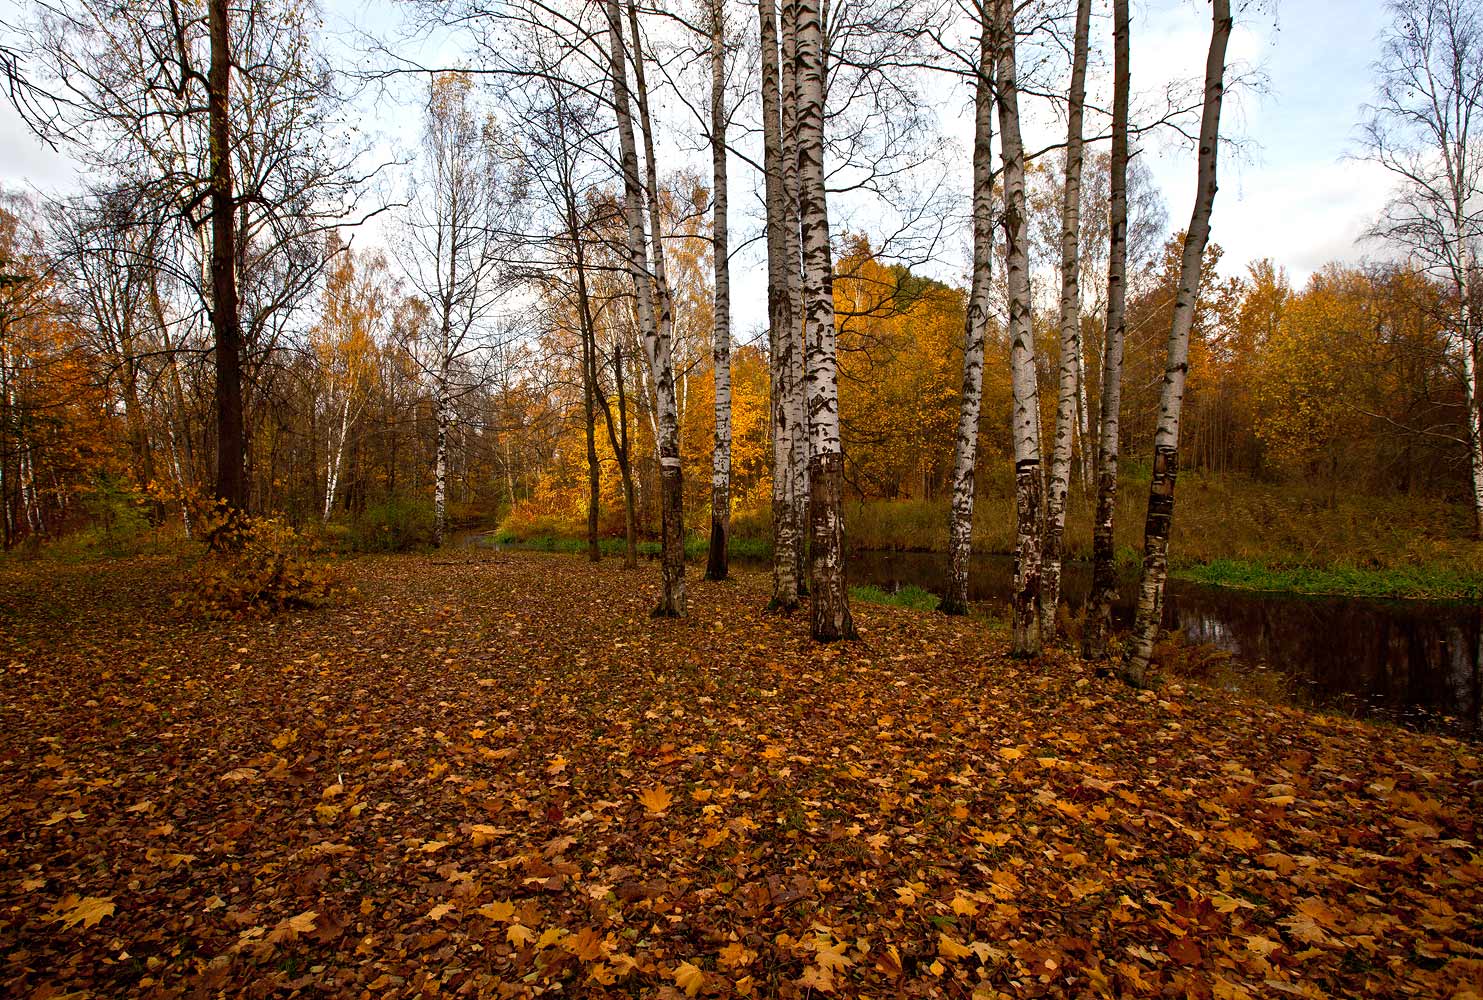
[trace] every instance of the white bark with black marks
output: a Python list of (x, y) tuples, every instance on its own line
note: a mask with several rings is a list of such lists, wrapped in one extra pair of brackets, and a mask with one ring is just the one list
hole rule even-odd
[(796, 455), (794, 448), (792, 393), (793, 331), (796, 319), (790, 293), (789, 270), (798, 270), (787, 256), (788, 241), (785, 232), (791, 213), (787, 211), (786, 199), (778, 23), (775, 0), (759, 0), (759, 34), (761, 49), (766, 235), (768, 258), (768, 305), (771, 390), (770, 397), (772, 464), (773, 587), (769, 608), (792, 612), (799, 600), (797, 567), (798, 527), (793, 508)]
[(1213, 0), (1211, 41), (1206, 66), (1204, 101), (1200, 131), (1196, 200), (1183, 250), (1181, 272), (1169, 338), (1155, 435), (1153, 465), (1145, 529), (1144, 551), (1131, 649), (1123, 668), (1124, 679), (1134, 686), (1143, 686), (1161, 623), (1178, 464), (1180, 420), (1188, 367), (1188, 344), (1197, 305), (1204, 252), (1209, 239), (1212, 210), (1216, 194), (1220, 112), (1224, 94), (1225, 56), (1233, 25), (1229, 0)]
[(1114, 38), (1114, 87), (1110, 191), (1110, 238), (1107, 307), (1103, 351), (1097, 463), (1097, 496), (1093, 527), (1093, 582), (1084, 613), (1083, 655), (1096, 661), (1106, 657), (1117, 587), (1114, 528), (1120, 446), (1121, 379), (1126, 319), (1126, 274), (1128, 251), (1128, 167), (1129, 161), (1130, 39), (1129, 0), (1113, 0)]
[(1061, 248), (1060, 347), (1056, 427), (1047, 493), (1045, 545), (1042, 584), (1042, 642), (1054, 639), (1060, 594), (1063, 541), (1079, 400), (1081, 343), (1080, 238), (1080, 211), (1084, 149), (1083, 130), (1091, 0), (1078, 0), (1068, 110), (1066, 165), (1063, 189)]
[(986, 5), (981, 16), (980, 47), (975, 94), (975, 133), (973, 159), (972, 222), (973, 241), (971, 285), (966, 311), (962, 391), (954, 457), (953, 485), (949, 527), (949, 577), (946, 594), (939, 607), (945, 614), (967, 614), (976, 474), (976, 461), (986, 336), (992, 292), (993, 230), (993, 165), (992, 161), (994, 62), (994, 26)]
[(997, 55), (996, 97), (1000, 122), (1009, 321), (1012, 408), (1011, 427), (1016, 485), (1016, 537), (1011, 604), (1011, 653), (1017, 656), (1035, 656), (1041, 651), (1040, 618), (1042, 554), (1041, 522), (1042, 478), (1039, 432), (1039, 406), (1031, 309), (1024, 153), (1019, 115), (1014, 0), (994, 0)]
[(825, 58), (819, 0), (798, 0), (797, 13), (798, 144), (801, 236), (804, 258), (804, 307), (807, 335), (806, 375), (810, 446), (809, 457), (810, 588), (813, 639), (825, 642), (855, 637), (849, 604), (844, 565), (843, 470), (838, 403), (838, 377), (833, 290), (833, 270), (823, 157), (824, 151)]
[[(678, 430), (678, 414), (670, 340), (671, 315), (663, 275), (663, 247), (655, 247), (655, 266), (651, 275), (649, 238), (644, 226), (644, 210), (647, 201), (657, 236), (659, 228), (651, 138), (647, 135), (649, 192), (640, 173), (629, 86), (623, 19), (618, 0), (606, 0), (610, 71), (624, 185), (623, 205), (627, 230), (626, 248), (630, 275), (634, 285), (641, 340), (652, 377), (657, 412), (655, 416), (656, 441), (661, 472), (662, 568), (662, 594), (654, 615), (663, 617), (682, 616), (686, 608), (683, 565), (682, 486)], [(630, 21), (637, 35), (636, 16), (630, 3)], [(646, 109), (646, 98), (640, 86), (640, 110)], [(660, 298), (660, 312), (656, 316), (655, 293)], [(642, 50), (636, 50), (635, 61), (642, 60)]]
[(731, 337), (727, 163), (726, 55), (724, 5), (723, 0), (711, 0), (711, 141), (713, 184), (713, 317), (714, 321), (713, 364), (715, 395), (715, 431), (712, 468), (712, 520), (706, 578), (720, 581), (728, 576), (728, 552), (731, 509), (730, 486), (732, 439), (731, 415), (732, 405), (730, 345)]

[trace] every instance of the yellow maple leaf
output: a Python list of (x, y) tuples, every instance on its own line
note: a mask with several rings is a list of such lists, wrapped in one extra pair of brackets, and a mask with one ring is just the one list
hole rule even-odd
[(797, 982), (798, 986), (809, 987), (825, 992), (833, 992), (835, 988), (834, 978), (832, 970), (821, 966), (809, 965)]
[(440, 920), (445, 916), (453, 911), (454, 907), (446, 903), (441, 903), (436, 905), (428, 912), (427, 917), (431, 921), (436, 922)]
[(974, 954), (973, 950), (957, 941), (945, 933), (939, 933), (938, 954), (950, 960), (955, 960), (968, 957)]
[(497, 901), (478, 907), (478, 914), (494, 921), (510, 923), (515, 922), (515, 908), (513, 904), (507, 901)]
[(721, 949), (718, 957), (721, 964), (731, 968), (739, 968), (748, 965), (756, 959), (757, 953), (738, 942), (732, 942)]
[(602, 957), (605, 950), (602, 936), (589, 927), (581, 929), (578, 933), (569, 935), (561, 941), (561, 947), (582, 961), (591, 962)]
[(662, 786), (656, 786), (643, 790), (638, 795), (639, 800), (650, 813), (662, 814), (672, 805), (673, 797), (669, 790)]
[(52, 909), (56, 915), (53, 919), (61, 921), (66, 927), (73, 927), (80, 923), (86, 928), (92, 927), (105, 917), (113, 915), (116, 911), (115, 903), (110, 899), (99, 897), (82, 897), (69, 893), (60, 900)]
[(705, 980), (705, 972), (690, 962), (683, 962), (673, 971), (673, 977), (677, 986), (684, 990), (687, 996), (695, 996), (703, 985)]
[(513, 923), (507, 929), (507, 940), (516, 945), (523, 945), (535, 939), (536, 935), (532, 930), (519, 923)]
[(1227, 829), (1220, 832), (1220, 837), (1237, 850), (1248, 851), (1257, 847), (1261, 841), (1249, 831), (1232, 829)]
[(310, 910), (280, 921), (269, 934), (267, 939), (269, 943), (291, 942), (297, 939), (299, 935), (313, 932), (318, 915), (317, 911)]

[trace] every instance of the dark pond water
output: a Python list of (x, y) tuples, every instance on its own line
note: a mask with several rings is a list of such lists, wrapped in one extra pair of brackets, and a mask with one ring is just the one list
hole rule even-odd
[[(1164, 626), (1192, 643), (1230, 654), (1232, 660), (1222, 671), (1231, 677), (1264, 674), (1251, 688), (1278, 694), (1286, 700), (1476, 738), (1483, 735), (1483, 672), (1480, 668), (1483, 607), (1449, 602), (1377, 600), (1267, 593), (1219, 588), (1171, 580), (1167, 588)], [(947, 567), (946, 555), (925, 553), (863, 552), (851, 557), (847, 570), (851, 584), (872, 584), (888, 591), (912, 584), (941, 595)], [(1008, 612), (1011, 562), (1008, 556), (975, 556), (970, 573), (970, 599), (1001, 605)], [(1091, 566), (1072, 562), (1065, 567), (1063, 590), (1068, 604), (1078, 610), (1090, 588)], [(1130, 626), (1136, 580), (1125, 580), (1115, 615), (1120, 627)]]
[[(1483, 607), (1462, 603), (1325, 597), (1226, 589), (1170, 580), (1166, 594), (1164, 627), (1181, 635), (1194, 649), (1188, 659), (1208, 659), (1212, 650), (1221, 654), (1209, 679), (1274, 699), (1478, 739), (1483, 731)], [(941, 595), (948, 562), (942, 553), (858, 552), (848, 559), (847, 574), (851, 585), (870, 584), (889, 591), (912, 584)], [(1008, 556), (975, 556), (970, 571), (970, 598), (1007, 614), (1012, 563)], [(1065, 566), (1063, 592), (1068, 606), (1078, 611), (1090, 587), (1091, 565), (1073, 562)], [(1125, 579), (1115, 615), (1119, 628), (1130, 626), (1136, 579)], [(489, 536), (467, 536), (469, 544), (490, 544)]]

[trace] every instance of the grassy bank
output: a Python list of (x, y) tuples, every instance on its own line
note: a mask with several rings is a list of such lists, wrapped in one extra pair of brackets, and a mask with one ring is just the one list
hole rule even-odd
[[(1483, 598), (1483, 547), (1471, 540), (1467, 509), (1416, 496), (1365, 497), (1302, 484), (1268, 484), (1241, 478), (1188, 473), (1181, 477), (1171, 550), (1174, 576), (1214, 586), (1316, 594), (1469, 600)], [(847, 541), (852, 550), (946, 551), (948, 514), (946, 501), (896, 500), (847, 503), (845, 514)], [(1007, 477), (989, 478), (976, 504), (974, 551), (1003, 554), (1013, 550), (1015, 526), (1011, 485)], [(1145, 469), (1125, 469), (1118, 501), (1116, 539), (1121, 559), (1133, 564), (1141, 547), (1148, 481)], [(770, 553), (770, 509), (741, 511), (733, 518), (732, 553), (740, 557), (766, 558)], [(1075, 487), (1068, 503), (1066, 545), (1070, 559), (1090, 559), (1092, 498)], [(529, 538), (506, 533), (507, 539), (551, 551), (582, 551), (580, 525), (547, 525), (547, 533)], [(698, 533), (687, 539), (687, 555), (702, 559), (709, 541)], [(604, 539), (604, 552), (622, 553), (622, 539)], [(657, 554), (658, 542), (641, 543), (641, 552)]]

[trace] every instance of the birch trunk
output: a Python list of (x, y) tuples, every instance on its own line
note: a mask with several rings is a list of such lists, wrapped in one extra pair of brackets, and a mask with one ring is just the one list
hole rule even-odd
[[(662, 563), (662, 594), (654, 616), (673, 617), (685, 614), (681, 459), (678, 440), (678, 416), (670, 342), (670, 312), (666, 285), (663, 280), (663, 245), (655, 247), (655, 267), (651, 281), (648, 241), (644, 224), (645, 186), (640, 174), (627, 75), (626, 45), (618, 0), (606, 0), (613, 98), (620, 143), (629, 272), (634, 285), (641, 339), (652, 375), (656, 404), (656, 439), (661, 475)], [(655, 191), (649, 193), (655, 235), (659, 231)], [(647, 168), (652, 188), (655, 174), (651, 151)], [(647, 106), (640, 75), (640, 112)], [(657, 290), (661, 305), (661, 313), (656, 317), (654, 298)], [(630, 3), (630, 20), (636, 30), (636, 16)], [(641, 50), (635, 52), (635, 61), (643, 59)], [(651, 140), (646, 131), (646, 147), (651, 148)]]
[(1204, 100), (1199, 143), (1197, 196), (1183, 250), (1180, 280), (1169, 337), (1166, 368), (1161, 391), (1159, 418), (1155, 433), (1153, 466), (1145, 528), (1144, 551), (1131, 651), (1124, 665), (1123, 678), (1132, 685), (1142, 686), (1161, 622), (1178, 462), (1179, 425), (1188, 365), (1188, 343), (1196, 307), (1204, 251), (1209, 238), (1211, 216), (1217, 188), (1217, 162), (1220, 114), (1224, 90), (1225, 55), (1232, 28), (1229, 0), (1213, 0), (1211, 41), (1207, 60)]
[(446, 534), (447, 475), (448, 469), (448, 432), (450, 424), (448, 382), (447, 368), (444, 364), (439, 370), (434, 396), (436, 432), (434, 510), (434, 547), (443, 546)]
[(810, 586), (813, 638), (824, 643), (856, 636), (848, 601), (844, 561), (844, 530), (842, 514), (843, 462), (839, 431), (836, 338), (832, 283), (833, 271), (823, 157), (824, 102), (825, 98), (823, 34), (818, 0), (797, 0), (797, 71), (801, 233), (804, 256), (804, 297), (807, 322), (807, 398), (810, 433)]
[[(624, 568), (637, 569), (637, 538), (636, 497), (629, 446), (626, 394), (622, 366), (622, 343), (615, 343), (613, 360), (618, 407), (618, 421), (617, 436), (612, 442), (619, 466), (625, 505), (625, 545)], [(609, 428), (611, 435), (613, 430), (610, 423)]]
[(712, 469), (712, 519), (706, 578), (722, 581), (727, 578), (730, 518), (731, 416), (730, 311), (728, 205), (726, 147), (727, 137), (725, 28), (723, 0), (711, 0), (711, 144), (713, 175), (713, 215), (714, 323), (713, 366), (715, 394), (715, 433)]
[[(1461, 301), (1464, 348), (1464, 373), (1471, 481), (1474, 510), (1474, 534), (1476, 539), (1483, 540), (1483, 414), (1479, 396), (1479, 322), (1475, 311), (1478, 292), (1476, 285), (1478, 276), (1470, 242), (1464, 235), (1458, 239), (1461, 244), (1461, 276), (1458, 292)], [(1459, 204), (1455, 217), (1461, 220), (1463, 208)]]
[(1093, 527), (1093, 580), (1084, 615), (1083, 654), (1087, 659), (1100, 660), (1107, 656), (1107, 643), (1112, 627), (1112, 613), (1117, 594), (1114, 528), (1120, 446), (1120, 416), (1123, 349), (1126, 328), (1127, 198), (1130, 77), (1130, 41), (1129, 0), (1114, 0), (1114, 91), (1110, 177), (1110, 237), (1107, 304), (1100, 397), (1097, 496)]
[(792, 472), (789, 511), (794, 533), (794, 576), (799, 596), (808, 595), (810, 574), (806, 542), (809, 522), (810, 478), (810, 415), (808, 407), (806, 377), (806, 318), (804, 305), (803, 260), (801, 225), (801, 171), (799, 148), (798, 3), (794, 0), (783, 0), (781, 45), (782, 129), (785, 199), (785, 222), (784, 231), (787, 289), (791, 322), (789, 327), (787, 405), (790, 410), (791, 454), (790, 465)]
[(992, 291), (993, 217), (993, 175), (992, 152), (994, 67), (993, 46), (994, 27), (988, 6), (982, 7), (978, 76), (975, 88), (975, 127), (972, 205), (973, 251), (970, 293), (966, 310), (962, 394), (955, 448), (953, 486), (949, 528), (949, 579), (946, 594), (939, 608), (948, 615), (962, 615), (968, 612), (968, 590), (975, 491), (976, 454), (981, 403), (986, 332)]
[(1024, 156), (1018, 107), (1014, 0), (995, 0), (997, 44), (996, 94), (1000, 127), (1004, 198), (1012, 400), (1012, 433), (1014, 458), (1017, 531), (1011, 601), (1011, 653), (1017, 656), (1032, 656), (1040, 653), (1041, 540), (1042, 476), (1039, 435), (1039, 405), (1030, 299)]
[(664, 617), (685, 615), (683, 497), (679, 411), (681, 406), (675, 401), (674, 372), (671, 353), (674, 307), (667, 274), (652, 127), (645, 74), (645, 58), (635, 2), (628, 0), (627, 13), (632, 38), (636, 104), (639, 112), (640, 134), (643, 143), (654, 284), (658, 307), (656, 345), (660, 364), (655, 375), (657, 393), (661, 377), (668, 380), (672, 430), (664, 430), (665, 421), (661, 416), (661, 428), (670, 441), (660, 447), (661, 564), (665, 590), (657, 614)]
[(331, 519), (339, 481), (339, 472), (343, 459), (343, 453), (350, 423), (351, 402), (349, 390), (341, 408), (339, 434), (327, 458), (325, 501), (323, 513), (323, 523), (327, 525)]
[(590, 326), (584, 317), (578, 320), (582, 345), (584, 421), (586, 456), (588, 471), (587, 537), (589, 562), (597, 563), (601, 558), (598, 535), (600, 511), (600, 469), (596, 445), (595, 377), (595, 347)]
[(1056, 632), (1056, 616), (1059, 604), (1064, 531), (1078, 409), (1079, 365), (1081, 350), (1080, 254), (1080, 210), (1083, 161), (1083, 121), (1089, 41), (1090, 0), (1078, 0), (1072, 70), (1069, 95), (1066, 164), (1063, 192), (1061, 243), (1060, 353), (1057, 418), (1047, 494), (1045, 546), (1042, 591), (1042, 641), (1052, 640)]
[(786, 204), (784, 152), (777, 16), (774, 0), (759, 0), (761, 54), (766, 234), (768, 261), (768, 296), (772, 470), (773, 588), (769, 609), (790, 612), (799, 605), (798, 525), (794, 515), (794, 480), (795, 460), (791, 376), (793, 361), (793, 332), (796, 322), (790, 291), (789, 270), (798, 270), (786, 253), (789, 243), (786, 233), (790, 216)]

